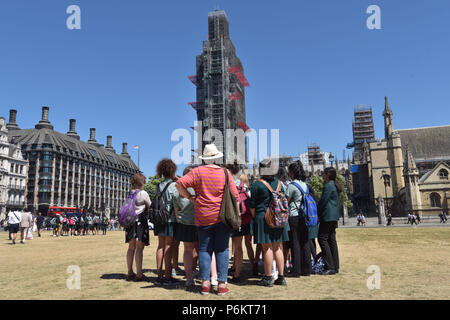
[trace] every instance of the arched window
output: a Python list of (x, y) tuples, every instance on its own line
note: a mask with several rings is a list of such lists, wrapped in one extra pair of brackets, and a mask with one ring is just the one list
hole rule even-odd
[(442, 169), (439, 171), (439, 175), (440, 179), (443, 179), (448, 180), (449, 178), (449, 173), (446, 169)]
[(431, 207), (441, 207), (441, 198), (439, 194), (433, 192), (433, 193), (430, 194), (430, 199)]

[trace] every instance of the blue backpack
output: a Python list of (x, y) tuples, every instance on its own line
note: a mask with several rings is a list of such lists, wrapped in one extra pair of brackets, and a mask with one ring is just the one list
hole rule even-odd
[(300, 185), (295, 182), (291, 183), (298, 188), (301, 192), (303, 196), (303, 199), (302, 204), (300, 209), (299, 207), (299, 214), (303, 215), (305, 218), (307, 227), (313, 227), (317, 225), (318, 223), (318, 213), (317, 206), (316, 202), (312, 196), (309, 192), (309, 189), (307, 185), (306, 192), (302, 189)]

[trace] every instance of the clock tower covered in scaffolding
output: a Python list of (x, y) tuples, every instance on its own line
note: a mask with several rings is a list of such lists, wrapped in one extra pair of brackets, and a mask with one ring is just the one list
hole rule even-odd
[(244, 153), (239, 153), (237, 140), (227, 142), (226, 133), (227, 129), (235, 130), (241, 128), (245, 133), (248, 129), (246, 122), (245, 99), (245, 89), (249, 84), (244, 75), (244, 70), (241, 62), (236, 54), (236, 50), (230, 38), (229, 31), (229, 22), (225, 11), (216, 10), (208, 14), (208, 39), (203, 42), (203, 52), (196, 57), (196, 75), (188, 77), (196, 87), (196, 93), (197, 101), (188, 103), (196, 110), (198, 123), (194, 129), (198, 135), (197, 147), (194, 151), (194, 162), (198, 164), (198, 157), (202, 154), (205, 144), (214, 143), (220, 151), (224, 153), (227, 162), (234, 158), (241, 164), (248, 164), (246, 140), (244, 137)]

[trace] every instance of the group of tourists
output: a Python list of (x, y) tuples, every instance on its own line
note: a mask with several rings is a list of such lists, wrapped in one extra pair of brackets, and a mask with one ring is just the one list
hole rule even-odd
[(357, 216), (357, 226), (365, 226), (366, 222), (366, 220), (364, 215), (361, 211)]
[(21, 231), (20, 243), (25, 245), (25, 241), (33, 239), (33, 232), (36, 232), (40, 238), (43, 230), (51, 230), (53, 237), (65, 236), (98, 235), (101, 230), (103, 235), (106, 235), (108, 229), (115, 230), (117, 222), (113, 219), (109, 219), (105, 216), (92, 215), (89, 213), (80, 215), (56, 214), (52, 217), (44, 217), (40, 211), (36, 216), (29, 210), (15, 210), (9, 212), (1, 224), (5, 231), (9, 231), (9, 238), (12, 242), (12, 244), (16, 244), (17, 232)]
[(21, 211), (19, 210), (9, 211), (5, 220), (1, 222), (4, 229), (9, 231), (9, 240), (11, 240), (13, 245), (17, 244), (16, 243), (17, 234), (20, 229), (20, 243), (25, 245), (26, 240), (32, 239), (32, 229), (34, 225), (34, 217), (32, 213), (28, 210)]
[(408, 213), (408, 217), (407, 224), (415, 225), (413, 224), (418, 225), (421, 221), (420, 216), (417, 212), (417, 214), (410, 212)]
[(78, 216), (74, 215), (58, 214), (50, 218), (47, 222), (46, 226), (51, 228), (53, 231), (53, 237), (66, 236), (79, 236), (98, 235), (101, 229), (103, 235), (105, 235), (110, 225), (110, 220), (105, 216), (92, 215), (89, 213)]
[[(286, 285), (286, 277), (310, 276), (311, 274), (332, 275), (339, 272), (339, 258), (336, 237), (339, 215), (339, 193), (343, 191), (342, 185), (336, 181), (336, 170), (332, 167), (326, 168), (322, 175), (325, 183), (320, 199), (313, 200), (318, 212), (318, 224), (311, 226), (303, 213), (307, 197), (314, 196), (312, 188), (307, 184), (304, 170), (301, 161), (293, 162), (282, 176), (279, 172), (271, 172), (272, 164), (270, 159), (263, 159), (260, 164), (260, 178), (249, 185), (246, 174), (241, 174), (238, 164), (221, 165), (224, 156), (213, 143), (205, 146), (202, 157), (203, 165), (184, 169), (182, 178), (176, 176), (177, 166), (171, 159), (162, 159), (157, 166), (157, 175), (164, 180), (157, 186), (156, 197), (152, 201), (144, 189), (145, 178), (141, 173), (132, 176), (130, 197), (134, 197), (136, 218), (132, 225), (125, 227), (125, 240), (129, 245), (126, 257), (128, 270), (127, 281), (150, 281), (143, 273), (143, 250), (150, 243), (147, 216), (162, 209), (171, 214), (166, 224), (154, 225), (154, 234), (159, 238), (156, 253), (157, 276), (156, 285), (167, 286), (180, 284), (173, 267), (178, 258), (178, 246), (181, 241), (184, 245), (183, 259), (186, 278), (185, 286), (191, 290), (194, 286), (195, 267), (199, 267), (198, 278), (202, 281), (201, 294), (210, 294), (213, 285), (217, 287), (217, 295), (224, 295), (229, 292), (228, 283), (243, 284), (242, 270), (243, 262), (243, 239), (254, 277), (258, 276), (259, 260), (263, 263), (262, 278), (257, 284), (263, 286)], [(225, 192), (231, 192), (238, 203), (241, 214), (241, 227), (231, 231), (220, 217)], [(275, 227), (266, 217), (275, 197), (286, 201), (288, 217), (286, 223)], [(321, 249), (322, 268), (317, 270), (316, 242), (317, 238)], [(231, 269), (232, 277), (228, 278), (230, 236), (232, 245), (233, 265)], [(274, 264), (278, 272), (276, 280), (272, 277)], [(134, 261), (136, 265), (136, 273), (132, 270)]]

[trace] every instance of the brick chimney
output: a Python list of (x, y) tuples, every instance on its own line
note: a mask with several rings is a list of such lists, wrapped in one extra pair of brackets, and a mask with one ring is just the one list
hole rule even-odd
[(49, 129), (53, 130), (53, 127), (49, 121), (49, 107), (47, 106), (43, 106), (42, 109), (42, 115), (41, 119), (38, 124), (35, 125), (35, 128), (38, 129)]

